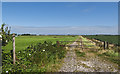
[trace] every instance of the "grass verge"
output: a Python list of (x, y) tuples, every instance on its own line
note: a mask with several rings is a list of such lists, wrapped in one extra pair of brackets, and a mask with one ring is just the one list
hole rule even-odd
[[(97, 53), (97, 55), (106, 59), (119, 65), (120, 65), (119, 59), (120, 61), (119, 56), (120, 54), (117, 52), (112, 51), (114, 50), (106, 50), (105, 52), (105, 49), (103, 53)], [(101, 50), (101, 52), (102, 52), (102, 51)]]

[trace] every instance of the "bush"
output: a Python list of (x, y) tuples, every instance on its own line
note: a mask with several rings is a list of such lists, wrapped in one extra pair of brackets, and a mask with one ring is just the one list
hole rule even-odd
[[(2, 68), (3, 72), (7, 72), (5, 71), (12, 72), (46, 72), (46, 70), (45, 66), (49, 64), (50, 62), (55, 61), (56, 61), (57, 58), (60, 59), (64, 57), (65, 56), (65, 52), (66, 52), (64, 48), (65, 47), (58, 47), (57, 44), (53, 44), (52, 42), (46, 42), (46, 41), (43, 43), (39, 43), (35, 45), (31, 45), (26, 48), (26, 50), (20, 51), (16, 53), (16, 63), (14, 66), (12, 63), (13, 59), (12, 61), (12, 56), (10, 52), (9, 53), (5, 53), (3, 50), (2, 59), (2, 64), (3, 64)], [(44, 65), (44, 69), (43, 67)], [(34, 66), (34, 70), (33, 68)]]

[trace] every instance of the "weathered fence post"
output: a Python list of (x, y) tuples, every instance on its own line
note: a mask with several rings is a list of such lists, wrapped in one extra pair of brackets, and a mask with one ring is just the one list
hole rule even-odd
[(83, 47), (82, 44), (83, 46), (82, 41), (82, 37), (80, 40), (81, 45), (81, 49), (83, 49)]
[(2, 45), (2, 35), (0, 35), (0, 68), (1, 66), (0, 73), (2, 70), (2, 47), (1, 49)]
[(104, 49), (108, 49), (108, 44), (109, 46), (108, 42), (104, 41)]
[(106, 42), (106, 48), (109, 49), (109, 44), (110, 43)]
[(106, 49), (105, 46), (106, 48), (105, 42), (104, 40), (104, 49)]
[(15, 34), (13, 33), (12, 37), (13, 35), (13, 64), (15, 64)]

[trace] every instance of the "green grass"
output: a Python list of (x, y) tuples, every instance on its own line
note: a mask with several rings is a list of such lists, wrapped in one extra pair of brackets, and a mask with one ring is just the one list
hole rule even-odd
[(25, 49), (27, 50), (22, 50), (18, 52), (20, 53), (16, 53), (17, 61), (16, 59), (16, 63), (14, 66), (12, 63), (13, 60), (11, 59), (13, 59), (11, 55), (11, 53), (2, 53), (2, 65), (3, 63), (2, 68), (3, 72), (7, 71), (12, 72), (18, 72), (16, 71), (25, 72), (47, 72), (48, 67), (46, 67), (52, 64), (55, 64), (56, 63), (58, 59), (60, 59), (64, 58), (66, 51), (64, 48), (65, 47), (60, 47), (56, 44), (52, 44), (52, 42), (45, 42), (43, 43), (37, 43), (39, 44), (28, 46), (30, 47)]
[[(91, 42), (87, 40), (89, 39), (82, 37), (83, 44), (88, 46), (85, 47), (91, 48), (89, 47), (94, 47), (92, 46), (96, 45)], [(85, 42), (84, 43), (84, 41), (85, 41)]]
[(108, 51), (101, 54), (97, 54), (97, 55), (105, 58), (111, 61), (120, 65), (119, 59), (119, 55), (120, 55), (118, 52), (114, 52), (113, 50), (108, 50)]
[(120, 35), (83, 35), (86, 37), (90, 39), (96, 39), (102, 41), (106, 41), (112, 44), (119, 45), (120, 43), (117, 42), (119, 42), (119, 38), (118, 38)]
[[(70, 41), (77, 40), (75, 39), (79, 36), (72, 37), (74, 36), (19, 36), (15, 38), (15, 44), (16, 52), (21, 50), (25, 50), (25, 47), (26, 49), (29, 45), (39, 43), (39, 42), (43, 43), (45, 41), (50, 41), (54, 43), (56, 43), (56, 41)], [(12, 50), (12, 42), (9, 42), (6, 46), (2, 46), (2, 48), (6, 53), (11, 51), (9, 50)], [(65, 42), (64, 44), (66, 44)]]
[[(64, 47), (61, 47), (56, 44), (56, 41), (73, 41), (77, 39), (78, 37), (79, 36), (72, 37), (74, 36), (19, 36), (17, 37), (16, 38), (16, 56), (17, 58), (16, 63), (14, 66), (12, 63), (13, 59), (12, 57), (12, 53), (10, 53), (10, 50), (12, 50), (12, 42), (9, 42), (6, 46), (2, 46), (3, 51), (4, 50), (2, 54), (3, 58), (2, 56), (2, 71), (5, 72), (7, 71), (12, 72), (46, 72), (50, 71), (47, 69), (51, 68), (50, 72), (51, 71), (56, 71), (60, 66), (59, 67), (60, 63), (59, 65), (57, 64), (61, 62), (57, 61), (59, 60), (61, 61), (64, 57), (66, 53), (66, 51)], [(68, 44), (68, 42), (64, 42), (63, 44)]]

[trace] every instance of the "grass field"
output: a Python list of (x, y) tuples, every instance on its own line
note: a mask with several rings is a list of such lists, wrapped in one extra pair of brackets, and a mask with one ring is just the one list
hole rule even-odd
[(106, 41), (112, 44), (119, 45), (120, 45), (120, 43), (118, 43), (119, 41), (118, 35), (83, 35), (86, 37), (90, 39), (96, 39), (102, 41)]
[[(73, 37), (75, 36), (18, 36), (18, 38), (17, 36), (15, 40), (16, 52), (22, 50), (23, 50), (29, 46), (29, 45), (39, 43), (39, 42), (42, 43), (45, 41), (49, 42), (50, 40), (52, 43), (56, 43), (56, 41), (66, 41), (64, 40), (68, 41), (72, 41), (70, 40), (74, 41), (78, 36)], [(2, 47), (2, 48), (6, 53), (11, 51), (9, 50), (12, 50), (12, 42), (9, 42), (7, 45)]]

